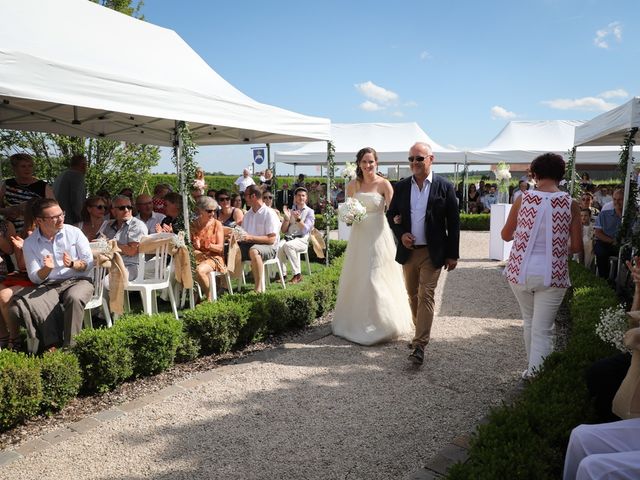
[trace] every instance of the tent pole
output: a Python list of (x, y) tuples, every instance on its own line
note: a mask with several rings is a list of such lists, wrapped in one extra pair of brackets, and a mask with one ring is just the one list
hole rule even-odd
[(571, 197), (573, 197), (575, 188), (576, 165), (577, 159), (577, 147), (573, 146), (573, 158), (571, 175), (571, 179), (569, 187), (569, 192)]
[(464, 156), (464, 160), (463, 183), (463, 207), (465, 213), (469, 213), (468, 208), (468, 168), (467, 157), (467, 153), (465, 150)]
[(268, 143), (266, 143), (267, 153), (267, 168), (270, 169), (271, 169), (271, 159), (270, 144)]
[[(183, 150), (183, 140), (179, 130), (180, 121), (175, 121), (175, 134), (174, 145), (176, 160), (180, 194), (181, 194), (183, 206), (183, 216), (185, 231), (185, 242), (190, 244), (189, 206), (188, 203), (188, 195), (186, 185), (186, 173), (183, 167), (183, 158), (182, 154)], [(195, 308), (195, 301), (193, 288), (189, 293), (189, 303), (191, 309)]]
[[(627, 208), (627, 203), (629, 196), (629, 191), (631, 176), (633, 173), (633, 141), (630, 141), (629, 149), (627, 161), (627, 170), (625, 178), (624, 189), (622, 216), (623, 220), (625, 217), (625, 212)], [(617, 269), (618, 275), (616, 275), (616, 284), (619, 288), (621, 286), (618, 282), (619, 274), (622, 263), (622, 258), (623, 250), (621, 247), (618, 254), (618, 264)], [(635, 131), (631, 135), (631, 140), (635, 137)]]

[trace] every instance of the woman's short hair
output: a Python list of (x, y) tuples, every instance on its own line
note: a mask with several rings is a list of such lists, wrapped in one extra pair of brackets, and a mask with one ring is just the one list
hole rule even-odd
[(176, 205), (180, 210), (182, 207), (182, 197), (179, 193), (175, 192), (170, 192), (165, 195), (164, 200), (172, 203)]
[(563, 157), (560, 155), (555, 153), (549, 152), (536, 157), (531, 164), (531, 173), (538, 179), (551, 179), (560, 182), (564, 177), (566, 167)]
[(218, 203), (212, 198), (208, 196), (200, 196), (196, 201), (196, 206), (198, 209), (205, 210), (217, 210), (218, 206)]
[(27, 161), (33, 163), (34, 163), (34, 160), (32, 156), (26, 153), (18, 153), (11, 155), (9, 158), (11, 166), (11, 167), (15, 168), (20, 162)]

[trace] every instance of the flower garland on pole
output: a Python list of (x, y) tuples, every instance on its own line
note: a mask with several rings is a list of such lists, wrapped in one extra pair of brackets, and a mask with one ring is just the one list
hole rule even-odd
[(637, 254), (640, 250), (640, 226), (637, 222), (638, 207), (637, 203), (638, 189), (637, 179), (631, 170), (629, 174), (629, 162), (633, 162), (633, 158), (630, 158), (630, 152), (635, 142), (634, 138), (639, 128), (635, 127), (630, 129), (625, 138), (620, 155), (619, 167), (622, 180), (628, 193), (627, 201), (624, 207), (622, 221), (617, 236), (617, 242), (620, 246), (621, 254), (621, 258), (628, 258), (629, 254)]
[(328, 178), (327, 187), (327, 198), (329, 201), (325, 202), (324, 218), (326, 227), (326, 243), (327, 253), (325, 257), (327, 266), (329, 263), (329, 250), (330, 246), (329, 237), (331, 228), (335, 220), (335, 210), (331, 201), (331, 193), (335, 188), (335, 147), (332, 141), (327, 141), (327, 174)]
[(577, 190), (575, 189), (576, 179), (575, 165), (576, 153), (576, 147), (574, 146), (573, 148), (567, 151), (568, 162), (567, 163), (565, 173), (565, 180), (568, 185), (568, 192), (572, 198), (576, 198)]

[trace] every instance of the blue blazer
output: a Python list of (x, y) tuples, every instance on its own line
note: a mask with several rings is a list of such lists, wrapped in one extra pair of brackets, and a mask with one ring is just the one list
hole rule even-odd
[[(441, 268), (447, 258), (454, 259), (459, 259), (459, 245), (460, 229), (459, 208), (453, 184), (441, 177), (434, 174), (430, 190), (425, 218), (425, 231), (430, 258), (435, 268)], [(406, 263), (412, 251), (403, 246), (400, 238), (405, 233), (411, 233), (411, 210), (410, 205), (412, 177), (407, 177), (396, 183), (394, 187), (394, 195), (386, 215), (391, 228), (397, 240), (396, 261), (401, 264)], [(396, 225), (392, 219), (397, 215), (401, 215), (401, 223)]]

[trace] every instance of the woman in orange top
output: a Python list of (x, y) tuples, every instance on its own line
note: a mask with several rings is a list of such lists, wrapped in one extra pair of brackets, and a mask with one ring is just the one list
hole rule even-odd
[(209, 278), (209, 273), (213, 271), (226, 272), (226, 268), (223, 256), (224, 246), (224, 237), (222, 224), (214, 217), (218, 206), (216, 201), (210, 197), (206, 196), (202, 196), (197, 200), (196, 205), (198, 212), (198, 217), (192, 222), (190, 230), (192, 243), (196, 262), (196, 279), (202, 288), (204, 296), (208, 298), (210, 289)]

